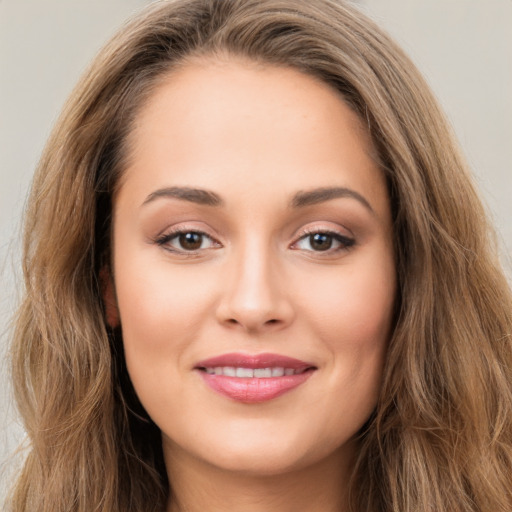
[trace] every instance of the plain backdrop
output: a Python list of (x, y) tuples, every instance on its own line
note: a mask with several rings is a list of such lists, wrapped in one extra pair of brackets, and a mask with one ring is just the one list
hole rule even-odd
[[(17, 304), (19, 285), (19, 241), (20, 221), (31, 176), (50, 130), (67, 95), (94, 54), (125, 19), (149, 1), (136, 0), (0, 0), (0, 326), (0, 503), (5, 494), (15, 462), (10, 455), (22, 439), (23, 433), (13, 407), (8, 382), (8, 370), (5, 362), (9, 335), (9, 321)], [(485, 201), (498, 229), (504, 265), (511, 276), (512, 233), (512, 72), (512, 0), (361, 0), (358, 4), (398, 40), (425, 75), (446, 111), (466, 153)]]

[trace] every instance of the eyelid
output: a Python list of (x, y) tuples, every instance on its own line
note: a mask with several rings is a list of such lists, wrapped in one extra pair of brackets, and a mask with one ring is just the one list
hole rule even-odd
[(334, 226), (332, 222), (318, 222), (316, 223), (309, 223), (305, 226), (301, 227), (294, 236), (294, 239), (297, 240), (305, 236), (317, 233), (323, 233), (337, 235), (347, 239), (355, 239), (353, 233), (347, 228), (343, 226), (335, 224)]

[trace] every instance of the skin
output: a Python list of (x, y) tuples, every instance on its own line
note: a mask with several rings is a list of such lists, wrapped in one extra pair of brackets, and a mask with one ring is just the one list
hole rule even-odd
[[(112, 284), (107, 290), (108, 316), (111, 325), (121, 324), (129, 373), (142, 404), (162, 431), (165, 460), (174, 495), (168, 511), (316, 511), (344, 510), (347, 483), (357, 450), (356, 434), (375, 408), (390, 331), (396, 283), (392, 245), (390, 205), (385, 180), (373, 157), (374, 149), (359, 119), (331, 87), (295, 70), (257, 64), (234, 58), (193, 60), (168, 76), (141, 110), (130, 138), (131, 156), (114, 203), (114, 242)], [(200, 360), (232, 352), (251, 354), (270, 352), (314, 363), (314, 374), (297, 388), (267, 402), (252, 404), (237, 402), (210, 389), (194, 368)], [(213, 191), (223, 204), (211, 206), (161, 192), (174, 186)], [(298, 193), (330, 187), (345, 188), (340, 197), (324, 197), (300, 206), (291, 204)], [(204, 232), (198, 250), (184, 249), (176, 232)], [(328, 250), (318, 250), (310, 233), (327, 234)]]

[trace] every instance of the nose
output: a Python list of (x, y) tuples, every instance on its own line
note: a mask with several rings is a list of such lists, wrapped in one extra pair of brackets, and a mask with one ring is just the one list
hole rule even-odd
[(242, 251), (229, 262), (220, 301), (216, 312), (218, 321), (229, 327), (241, 329), (251, 333), (262, 333), (282, 329), (292, 322), (294, 315), (294, 309), (290, 297), (289, 291), (283, 282), (283, 275), (269, 249), (264, 247), (259, 249), (247, 247), (247, 251)]

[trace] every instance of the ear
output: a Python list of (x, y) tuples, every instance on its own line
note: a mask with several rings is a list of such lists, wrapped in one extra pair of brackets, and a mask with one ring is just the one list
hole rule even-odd
[(120, 323), (120, 320), (113, 278), (110, 269), (105, 265), (100, 271), (100, 282), (102, 295), (105, 311), (105, 316), (107, 324), (112, 328), (118, 327)]

